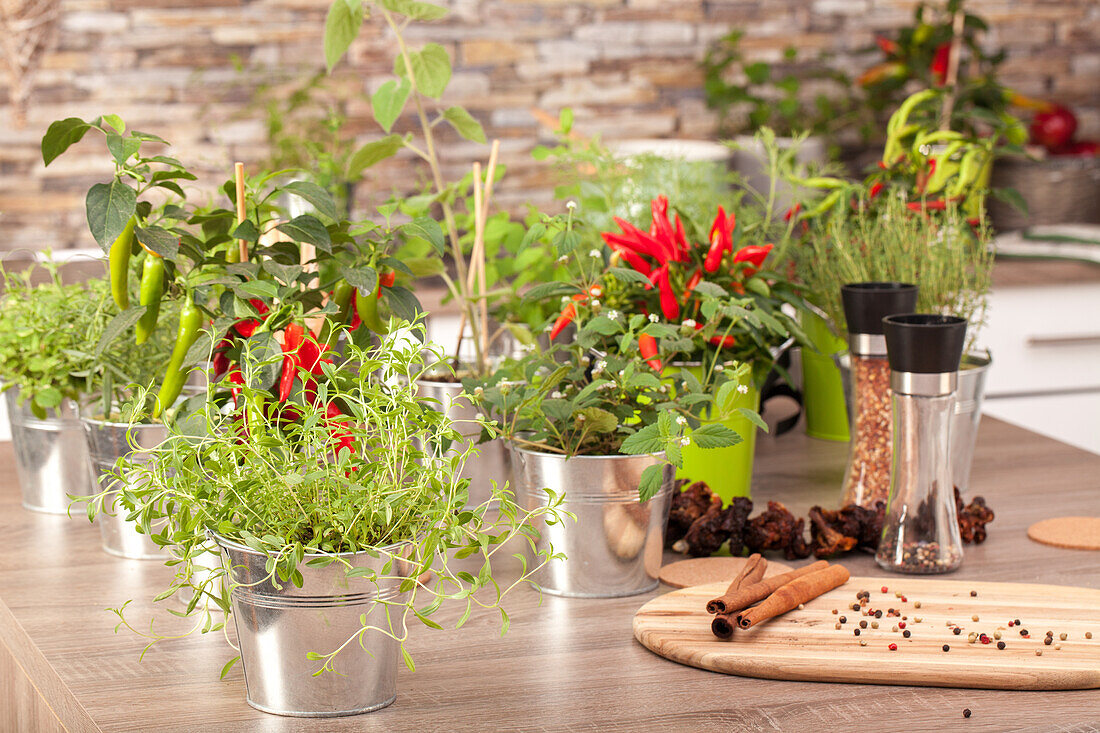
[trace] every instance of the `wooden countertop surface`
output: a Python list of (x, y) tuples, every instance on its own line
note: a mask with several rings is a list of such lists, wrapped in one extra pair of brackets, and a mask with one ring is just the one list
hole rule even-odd
[[(151, 598), (165, 584), (169, 571), (157, 563), (115, 559), (99, 550), (99, 533), (85, 521), (31, 513), (20, 508), (10, 443), (0, 449), (0, 729), (92, 731), (221, 731), (590, 730), (613, 731), (664, 730), (858, 731), (897, 730), (1075, 731), (1100, 729), (1100, 691), (1016, 692), (772, 681), (725, 676), (675, 664), (655, 656), (631, 638), (632, 613), (656, 594), (609, 600), (539, 599), (533, 591), (521, 588), (506, 605), (512, 619), (511, 631), (501, 638), (496, 615), (475, 615), (462, 630), (441, 632), (418, 627), (409, 646), (419, 671), (401, 670), (396, 704), (379, 712), (342, 719), (292, 719), (263, 714), (246, 705), (240, 665), (220, 682), (218, 672), (232, 654), (219, 634), (158, 644), (139, 662), (142, 641), (130, 632), (113, 633), (115, 618), (104, 609), (133, 598), (134, 619), (148, 619)], [(1100, 512), (1100, 457), (986, 417), (981, 430), (973, 472), (974, 492), (984, 495), (997, 515), (986, 544), (967, 548), (965, 563), (953, 578), (1047, 583), (1100, 588), (1100, 554), (1037, 545), (1025, 537), (1026, 526), (1041, 518)], [(815, 503), (831, 504), (837, 497), (848, 445), (818, 441), (796, 433), (759, 440), (755, 489), (758, 502), (778, 498), (799, 514)], [(854, 575), (879, 573), (868, 555), (853, 555), (844, 561)], [(18, 728), (5, 727), (4, 707), (9, 719), (24, 715)], [(962, 709), (971, 708), (973, 716), (964, 722)]]

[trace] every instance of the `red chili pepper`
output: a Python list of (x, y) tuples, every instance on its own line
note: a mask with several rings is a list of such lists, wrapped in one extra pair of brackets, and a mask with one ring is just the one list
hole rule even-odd
[(565, 306), (556, 320), (550, 332), (549, 336), (551, 340), (555, 339), (576, 317), (576, 308), (574, 303), (570, 302)]
[(282, 371), (279, 386), (279, 401), (284, 402), (289, 398), (297, 373), (300, 356), (300, 349), (302, 345), (305, 331), (304, 327), (295, 323), (289, 323), (284, 332), (283, 351), (285, 355), (283, 360)]
[(657, 359), (658, 347), (656, 340), (652, 335), (646, 334), (640, 334), (638, 338), (639, 353), (650, 367), (656, 371), (662, 370), (662, 363), (658, 357)]
[(382, 295), (382, 288), (391, 288), (394, 284), (396, 279), (396, 273), (392, 271), (380, 273), (378, 282), (379, 286), (376, 290), (376, 299), (381, 299)]
[(686, 303), (696, 287), (701, 280), (702, 274), (702, 269), (697, 268), (688, 280), (682, 300)]
[(872, 185), (869, 191), (869, 198), (874, 199), (883, 189), (885, 185), (881, 182), (877, 182)]
[(890, 56), (898, 55), (900, 51), (899, 45), (894, 41), (884, 37), (880, 36), (876, 38), (876, 42), (885, 55)]
[(614, 221), (622, 230), (626, 236), (634, 242), (634, 249), (640, 253), (652, 256), (662, 263), (675, 259), (675, 253), (671, 248), (671, 242), (666, 244), (622, 219), (615, 216)]
[(951, 50), (952, 42), (946, 42), (937, 47), (930, 67), (930, 71), (937, 86), (943, 86), (946, 82), (946, 77), (950, 61)]
[(239, 406), (239, 399), (241, 392), (240, 386), (244, 386), (244, 381), (242, 373), (239, 367), (233, 367), (228, 376), (228, 381), (237, 387), (231, 387), (230, 391), (234, 401), (234, 406)]
[[(234, 325), (233, 328), (242, 338), (250, 338), (254, 333), (257, 327), (261, 324), (263, 319), (247, 319)], [(249, 299), (249, 303), (263, 316), (269, 313), (269, 308), (263, 301), (257, 298)]]
[(789, 222), (793, 217), (797, 216), (801, 209), (801, 203), (797, 203), (789, 208), (784, 215), (784, 221)]
[(764, 245), (749, 245), (738, 250), (733, 259), (734, 263), (750, 263), (744, 269), (744, 273), (746, 277), (750, 277), (755, 274), (762, 265), (773, 248), (774, 244), (768, 244)]
[(940, 211), (946, 210), (948, 201), (942, 199), (926, 201), (915, 201), (907, 203), (907, 209), (917, 212), (929, 210)]
[(660, 242), (669, 254), (671, 260), (679, 261), (681, 257), (681, 252), (676, 239), (676, 235), (668, 217), (668, 209), (669, 203), (667, 197), (663, 195), (651, 200), (651, 208), (653, 235)]
[(680, 251), (686, 256), (690, 253), (690, 248), (686, 238), (685, 231), (678, 212), (675, 216), (675, 241)]
[[(723, 336), (714, 336), (709, 339), (710, 344), (726, 348), (732, 348), (736, 343), (735, 337), (731, 335), (725, 335)], [(696, 331), (702, 330), (705, 326), (702, 324), (697, 322), (694, 327)]]
[(671, 322), (677, 322), (679, 318), (680, 310), (679, 304), (673, 292), (669, 277), (668, 266), (666, 263), (658, 271), (658, 283), (660, 304), (663, 313), (666, 319)]

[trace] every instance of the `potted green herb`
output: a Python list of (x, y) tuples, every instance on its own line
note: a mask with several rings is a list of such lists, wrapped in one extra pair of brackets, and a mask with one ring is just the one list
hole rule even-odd
[(780, 352), (801, 332), (791, 314), (807, 307), (786, 277), (773, 265), (766, 265), (772, 251), (767, 222), (748, 204), (728, 213), (721, 205), (708, 215), (709, 227), (704, 227), (672, 206), (668, 198), (660, 195), (650, 203), (648, 220), (640, 228), (623, 219), (616, 219), (617, 231), (602, 232), (602, 238), (613, 253), (605, 268), (593, 249), (586, 258), (595, 263), (602, 291), (601, 306), (629, 318), (639, 314), (661, 330), (662, 349), (670, 354), (665, 371), (681, 369), (704, 391), (714, 394), (715, 403), (705, 418), (725, 425), (744, 439), (740, 444), (716, 450), (685, 449), (681, 477), (705, 481), (726, 501), (749, 495), (759, 406), (760, 392)]
[(83, 496), (94, 493), (87, 473), (85, 441), (78, 417), (79, 402), (88, 395), (88, 371), (93, 362), (94, 332), (107, 311), (109, 300), (107, 283), (100, 279), (81, 284), (63, 284), (56, 264), (47, 259), (42, 265), (49, 277), (45, 283), (32, 284), (33, 270), (14, 272), (3, 268), (4, 292), (0, 305), (0, 379), (4, 386), (18, 476), (26, 509), (63, 515), (68, 511), (69, 495)]
[[(506, 487), (493, 487), (490, 498), (501, 510), (490, 513), (488, 501), (467, 510), (469, 482), (459, 476), (468, 453), (444, 455), (438, 448), (460, 437), (450, 418), (418, 399), (415, 383), (440, 355), (424, 355), (419, 343), (388, 339), (384, 344), (363, 349), (352, 341), (344, 357), (322, 351), (320, 376), (302, 364), (298, 376), (318, 382), (314, 401), (281, 403), (262, 387), (264, 374), (282, 361), (246, 345), (241, 364), (243, 380), (234, 386), (236, 408), (225, 405), (223, 389), (211, 390), (191, 420), (172, 422), (166, 442), (150, 451), (148, 462), (118, 468), (127, 478), (119, 497), (157, 544), (171, 550), (177, 560), (175, 578), (158, 600), (180, 595), (189, 600), (185, 615), (195, 619), (193, 631), (220, 631), (219, 609), (228, 613), (237, 631), (248, 704), (271, 713), (302, 716), (348, 715), (375, 710), (394, 702), (400, 654), (412, 669), (412, 659), (402, 648), (415, 621), (440, 629), (433, 617), (444, 601), (467, 608), (455, 626), (462, 626), (474, 607), (499, 609), (505, 630), (509, 620), (499, 603), (507, 590), (527, 580), (550, 556), (549, 549), (504, 588), (493, 577), (494, 563), (508, 541), (535, 541), (531, 521), (555, 521), (556, 501), (529, 513), (519, 510)], [(224, 569), (211, 575), (195, 566), (213, 540), (224, 555)], [(124, 606), (116, 610), (124, 625), (154, 642), (164, 638), (130, 621), (133, 611)], [(198, 601), (209, 597), (214, 609)]]

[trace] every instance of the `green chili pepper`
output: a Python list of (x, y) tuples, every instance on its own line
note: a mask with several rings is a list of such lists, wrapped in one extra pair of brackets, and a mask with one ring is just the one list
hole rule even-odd
[(143, 344), (149, 337), (155, 328), (159, 313), (164, 281), (164, 263), (161, 257), (151, 252), (147, 252), (143, 267), (143, 271), (139, 291), (140, 305), (147, 307), (135, 327), (137, 345)]
[(129, 266), (136, 223), (136, 216), (131, 216), (125, 226), (123, 231), (112, 244), (109, 253), (109, 271), (111, 291), (113, 298), (120, 310), (126, 310), (129, 306)]
[(188, 295), (181, 310), (177, 338), (168, 365), (167, 371), (153, 409), (153, 417), (157, 418), (174, 403), (181, 392), (188, 370), (183, 370), (183, 362), (186, 354), (198, 337), (204, 318), (202, 311), (191, 300)]
[(376, 278), (374, 285), (366, 295), (357, 289), (355, 295), (355, 304), (357, 312), (363, 324), (373, 332), (379, 335), (385, 335), (388, 331), (387, 325), (382, 321), (378, 312), (379, 300), (374, 292), (380, 287)]
[(977, 181), (986, 161), (986, 150), (981, 147), (974, 147), (965, 153), (959, 166), (957, 176), (948, 190), (947, 195), (952, 198), (965, 196), (969, 187)]

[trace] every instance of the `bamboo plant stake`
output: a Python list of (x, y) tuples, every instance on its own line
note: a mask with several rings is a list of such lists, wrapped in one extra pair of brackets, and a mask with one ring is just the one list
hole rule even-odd
[(458, 332), (458, 341), (455, 352), (457, 358), (463, 339), (469, 311), (474, 311), (470, 321), (473, 338), (477, 340), (478, 363), (476, 367), (480, 370), (487, 370), (488, 362), (487, 349), (491, 340), (488, 335), (488, 322), (486, 262), (484, 239), (484, 232), (490, 207), (500, 144), (499, 138), (492, 145), (484, 185), (482, 179), (480, 161), (473, 164), (474, 208), (474, 242), (471, 250), (469, 266), (466, 275), (466, 292), (470, 303), (462, 310)]
[[(243, 162), (237, 161), (234, 166), (236, 190), (236, 198), (238, 225), (242, 224), (246, 218), (245, 190), (244, 167)], [(248, 246), (246, 240), (240, 238), (239, 243), (239, 260), (242, 264), (248, 261)]]
[(945, 131), (950, 129), (954, 105), (957, 94), (957, 85), (960, 62), (960, 56), (961, 46), (965, 29), (965, 14), (961, 8), (955, 11), (952, 21), (952, 36), (947, 69), (945, 75), (944, 84), (947, 89), (945, 97), (940, 128)]

